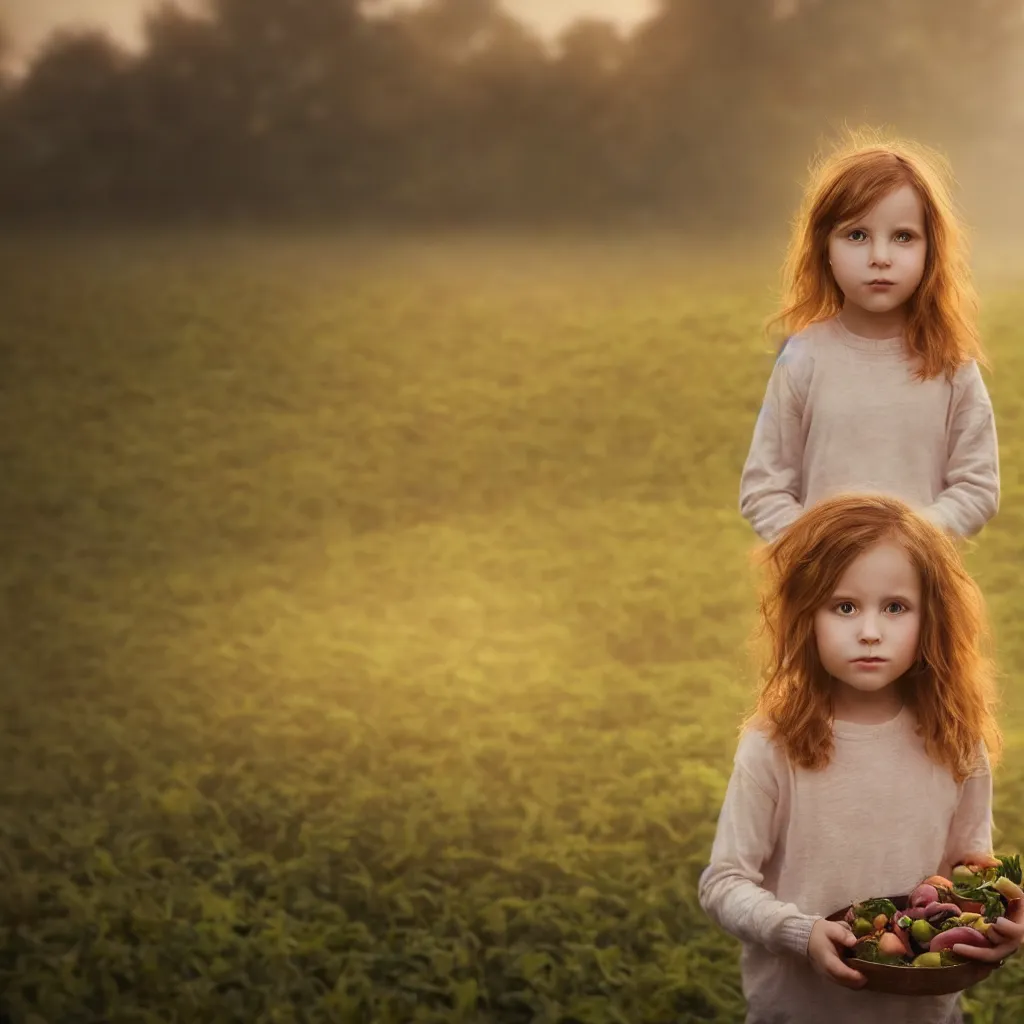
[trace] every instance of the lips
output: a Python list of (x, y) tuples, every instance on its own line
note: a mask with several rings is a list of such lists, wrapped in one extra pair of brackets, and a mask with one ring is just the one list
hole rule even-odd
[(854, 659), (854, 663), (877, 664), (884, 663), (887, 659), (876, 657), (866, 657), (862, 658)]
[(871, 286), (882, 285), (891, 286), (896, 283), (892, 281), (887, 279), (875, 279), (868, 282), (868, 285)]

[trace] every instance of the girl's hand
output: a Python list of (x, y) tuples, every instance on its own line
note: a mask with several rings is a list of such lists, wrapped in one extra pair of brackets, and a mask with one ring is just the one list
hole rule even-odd
[(992, 945), (988, 948), (957, 944), (952, 947), (952, 951), (966, 958), (987, 963), (999, 964), (1006, 958), (1014, 954), (1024, 941), (1024, 901), (1020, 901), (1011, 917), (999, 917), (986, 932), (986, 936)]
[(954, 865), (961, 864), (966, 866), (984, 869), (987, 868), (1000, 866), (1000, 861), (990, 854), (982, 852), (972, 851), (962, 855)]
[(832, 921), (823, 918), (816, 921), (812, 928), (808, 944), (807, 956), (816, 971), (837, 984), (853, 989), (860, 989), (867, 981), (865, 976), (847, 965), (841, 957), (841, 949), (855, 945), (856, 939), (848, 923)]

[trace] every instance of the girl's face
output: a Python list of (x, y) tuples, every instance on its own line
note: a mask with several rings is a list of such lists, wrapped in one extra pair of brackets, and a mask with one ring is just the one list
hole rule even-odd
[(911, 668), (917, 656), (921, 625), (921, 589), (919, 575), (903, 546), (887, 540), (864, 552), (853, 561), (839, 580), (831, 598), (815, 615), (814, 628), (820, 660), (840, 688), (846, 688), (845, 696), (862, 701), (872, 695), (879, 695)]
[(829, 238), (828, 253), (834, 277), (844, 297), (844, 319), (853, 316), (856, 324), (887, 318), (904, 306), (922, 280), (927, 250), (924, 207), (919, 193), (908, 183), (882, 198), (861, 217), (836, 226)]

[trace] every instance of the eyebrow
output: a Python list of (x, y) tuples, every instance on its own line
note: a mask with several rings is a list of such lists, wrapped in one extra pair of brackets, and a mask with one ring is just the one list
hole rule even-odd
[[(899, 601), (908, 604), (914, 603), (913, 599), (903, 594), (896, 593), (883, 597), (884, 602)], [(857, 603), (858, 599), (850, 595), (839, 592), (833, 594), (830, 600), (837, 603), (848, 601), (852, 603)]]
[[(855, 230), (867, 230), (863, 221), (849, 221), (837, 225), (836, 230), (844, 232)], [(924, 233), (924, 228), (923, 224), (909, 223), (905, 223), (895, 227), (893, 230), (897, 232), (902, 231)]]

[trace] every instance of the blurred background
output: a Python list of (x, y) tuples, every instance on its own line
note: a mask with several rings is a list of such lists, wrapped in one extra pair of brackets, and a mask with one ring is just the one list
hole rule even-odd
[(891, 125), (945, 148), (954, 159), (975, 224), (1020, 228), (1024, 75), (1020, 58), (1024, 21), (1014, 0), (965, 4), (947, 0), (871, 0), (857, 5), (826, 0), (509, 0), (433, 0), (405, 4), (380, 0), (216, 0), (153, 4), (143, 0), (7, 0), (4, 8), (1, 203), (6, 215), (153, 217), (331, 217), (342, 223), (604, 221), (623, 218), (695, 228), (775, 228), (784, 222), (809, 155), (828, 133), (846, 121)]
[[(737, 513), (739, 476), (775, 354), (762, 326), (779, 302), (778, 267), (809, 159), (845, 126), (888, 126), (949, 155), (972, 242), (1002, 461), (1002, 508), (966, 553), (989, 602), (1002, 686), (1006, 754), (996, 776), (996, 852), (1024, 845), (1024, 720), (1020, 566), (1024, 557), (1024, 192), (1024, 9), (1019, 0), (424, 0), (213, 0), (177, 5), (130, 0), (0, 0), (0, 538), (0, 1024), (146, 1024), (150, 1022), (648, 1024), (744, 1020), (736, 943), (708, 923), (695, 898), (756, 673), (746, 647), (757, 611), (754, 534)], [(1023, 968), (1013, 960), (963, 998), (968, 1024), (1018, 1024), (1024, 1017)]]

